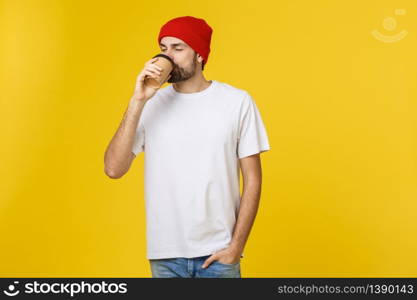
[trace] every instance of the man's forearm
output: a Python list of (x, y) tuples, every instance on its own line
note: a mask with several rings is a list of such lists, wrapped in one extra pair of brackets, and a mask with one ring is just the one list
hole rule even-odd
[(252, 227), (258, 210), (260, 198), (261, 190), (261, 183), (260, 179), (256, 180), (252, 180), (244, 183), (243, 191), (240, 204), (238, 216), (234, 229), (233, 235), (230, 247), (237, 251), (240, 255), (243, 251), (245, 245)]
[(109, 176), (117, 178), (125, 173), (128, 163), (128, 159), (133, 146), (137, 126), (144, 106), (146, 102), (144, 101), (138, 101), (132, 98), (129, 103), (119, 127), (111, 141), (105, 153), (104, 161), (105, 165), (105, 171)]

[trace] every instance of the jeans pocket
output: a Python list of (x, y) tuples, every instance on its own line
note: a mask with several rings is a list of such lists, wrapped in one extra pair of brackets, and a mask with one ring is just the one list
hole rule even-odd
[(213, 262), (217, 263), (221, 265), (230, 266), (236, 266), (240, 264), (240, 259), (237, 263), (231, 264), (223, 263), (217, 260)]

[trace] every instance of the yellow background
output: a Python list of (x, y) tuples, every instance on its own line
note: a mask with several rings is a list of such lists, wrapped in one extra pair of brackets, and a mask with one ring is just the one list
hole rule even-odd
[[(118, 127), (133, 90), (136, 77), (146, 61), (159, 52), (156, 40), (160, 27), (171, 18), (186, 15), (204, 18), (213, 29), (210, 58), (204, 72), (206, 78), (221, 81), (251, 92), (258, 106), (267, 129), (271, 150), (262, 154), (263, 178), (261, 204), (241, 262), (243, 277), (394, 277), (417, 275), (417, 104), (417, 15), (417, 1), (221, 1), (46, 1), (2, 0), (0, 4), (0, 64), (1, 128), (0, 277), (94, 277), (151, 277), (150, 268), (146, 259), (143, 184), (143, 154), (139, 155), (126, 175), (118, 180), (109, 179), (104, 172), (104, 151)], [(389, 36), (407, 29), (407, 37), (395, 43), (383, 43), (372, 36), (373, 28)], [(388, 17), (394, 17), (398, 24), (394, 31), (386, 30), (381, 23)], [(405, 9), (406, 15), (395, 15), (395, 9)]]

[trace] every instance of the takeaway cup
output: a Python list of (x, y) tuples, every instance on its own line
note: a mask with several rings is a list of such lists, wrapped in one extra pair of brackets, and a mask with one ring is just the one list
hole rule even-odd
[(154, 58), (159, 58), (152, 64), (155, 64), (162, 68), (161, 75), (156, 78), (151, 77), (147, 75), (146, 74), (145, 79), (144, 83), (145, 85), (153, 88), (158, 89), (164, 84), (174, 67), (174, 63), (170, 57), (164, 54), (158, 54), (153, 57)]

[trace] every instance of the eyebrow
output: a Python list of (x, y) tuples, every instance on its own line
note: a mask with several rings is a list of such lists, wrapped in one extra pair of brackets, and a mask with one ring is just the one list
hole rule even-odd
[[(185, 44), (183, 43), (175, 43), (171, 44), (171, 46), (185, 46)], [(166, 47), (164, 44), (160, 43), (160, 46)]]

